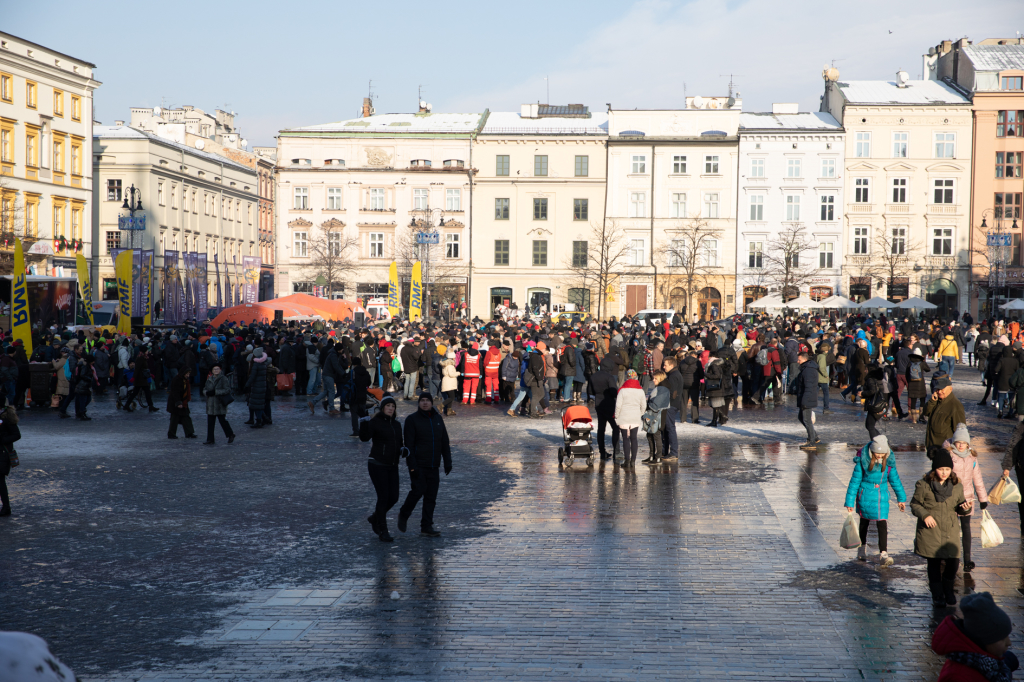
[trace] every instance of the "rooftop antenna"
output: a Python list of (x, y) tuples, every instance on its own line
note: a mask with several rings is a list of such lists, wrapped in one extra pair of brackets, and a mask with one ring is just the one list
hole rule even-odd
[(734, 87), (734, 77), (738, 76), (741, 77), (746, 77), (740, 74), (720, 74), (720, 77), (724, 77), (727, 75), (729, 76), (728, 91), (728, 97), (731, 98), (733, 97)]
[(545, 76), (546, 90), (546, 102), (544, 103), (550, 104), (550, 85), (549, 76)]

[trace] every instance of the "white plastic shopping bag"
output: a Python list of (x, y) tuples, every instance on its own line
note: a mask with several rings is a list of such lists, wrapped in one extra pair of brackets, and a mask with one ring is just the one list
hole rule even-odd
[(1018, 486), (1008, 477), (1005, 480), (1005, 486), (1001, 498), (1001, 503), (1019, 503), (1023, 500)]
[(840, 540), (841, 547), (848, 549), (858, 548), (861, 544), (859, 534), (859, 527), (857, 514), (851, 512), (846, 519), (843, 525)]
[(987, 510), (982, 510), (982, 517), (981, 527), (982, 537), (982, 548), (988, 548), (999, 546), (1003, 541), (1003, 535)]

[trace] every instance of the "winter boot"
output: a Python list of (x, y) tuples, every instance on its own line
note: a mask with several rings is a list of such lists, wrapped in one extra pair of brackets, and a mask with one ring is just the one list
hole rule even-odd
[(883, 551), (879, 553), (878, 562), (880, 567), (890, 567), (894, 564), (894, 560), (888, 555), (887, 551)]
[(382, 519), (377, 525), (378, 531), (378, 536), (381, 542), (393, 542), (394, 538), (390, 534), (387, 527), (386, 519)]
[(867, 561), (866, 545), (861, 545), (858, 549), (857, 554), (857, 558), (861, 561)]
[(946, 604), (943, 588), (943, 584), (939, 582), (932, 582), (929, 586), (931, 591), (933, 606), (938, 607), (944, 607)]
[(957, 600), (954, 588), (954, 582), (943, 580), (941, 584), (945, 605), (948, 607), (956, 607), (957, 603)]
[(372, 531), (376, 534), (380, 534), (380, 525), (377, 520), (375, 515), (371, 515), (367, 517), (367, 521), (370, 523)]

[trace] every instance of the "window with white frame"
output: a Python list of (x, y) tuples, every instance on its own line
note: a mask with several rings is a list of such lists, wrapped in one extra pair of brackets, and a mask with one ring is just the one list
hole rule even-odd
[(704, 198), (704, 218), (719, 218), (719, 193), (705, 193)]
[(891, 254), (894, 255), (903, 255), (906, 251), (906, 227), (900, 226), (892, 227)]
[(934, 183), (933, 203), (938, 204), (954, 204), (954, 180), (950, 179), (936, 179)]
[(308, 257), (308, 233), (304, 231), (296, 231), (293, 235), (293, 257)]
[(342, 234), (339, 232), (332, 232), (334, 231), (328, 233), (328, 248), (330, 256), (335, 257), (340, 257), (342, 249)]
[(369, 210), (384, 210), (385, 206), (385, 188), (371, 188), (369, 191)]
[(800, 205), (801, 197), (798, 195), (787, 195), (786, 200), (786, 220), (791, 222), (800, 221)]
[(294, 209), (305, 210), (309, 208), (309, 192), (307, 187), (294, 187)]
[(765, 177), (765, 159), (755, 158), (751, 160), (751, 172), (750, 170), (751, 177), (757, 178), (761, 178)]
[(703, 265), (707, 267), (719, 267), (719, 240), (715, 239), (705, 239), (702, 245), (702, 257)]
[(642, 174), (646, 173), (646, 155), (632, 155), (631, 173), (636, 174)]
[(645, 240), (641, 238), (639, 239), (630, 239), (630, 264), (633, 266), (644, 266), (646, 263), (646, 259)]
[(855, 157), (864, 158), (870, 157), (871, 153), (871, 132), (857, 132), (855, 135)]
[(646, 217), (646, 194), (642, 192), (630, 192), (629, 209), (629, 217), (636, 218), (641, 218)]
[(907, 199), (907, 178), (894, 178), (892, 181), (892, 203), (906, 203)]
[(750, 198), (750, 220), (755, 221), (763, 221), (764, 195), (752, 195)]
[(870, 178), (857, 178), (855, 181), (855, 203), (869, 203)]
[(819, 245), (819, 268), (834, 268), (834, 242), (821, 242)]
[(868, 255), (868, 232), (869, 228), (865, 226), (856, 226), (853, 231), (853, 251), (855, 255)]
[(748, 267), (753, 268), (763, 268), (763, 241), (752, 241), (748, 243)]
[(369, 235), (369, 258), (384, 258), (384, 253), (385, 237), (384, 233), (372, 232)]
[(684, 155), (673, 155), (673, 174), (683, 174), (687, 173), (687, 157)]
[(798, 178), (802, 177), (801, 170), (801, 159), (787, 159), (787, 178)]
[(457, 233), (446, 233), (445, 238), (445, 257), (451, 259), (456, 259), (460, 258), (460, 235)]
[(835, 199), (834, 195), (823, 195), (821, 198), (821, 204), (820, 221), (835, 221)]
[(342, 210), (342, 188), (328, 188), (327, 193), (327, 210)]
[(158, 182), (158, 204), (162, 206), (165, 205), (164, 188), (164, 182)]
[(686, 199), (686, 193), (671, 193), (671, 217), (676, 218), (687, 218)]
[(425, 210), (428, 206), (428, 189), (413, 189), (413, 210)]
[(461, 211), (461, 193), (459, 189), (446, 189), (446, 211)]
[(908, 150), (909, 132), (897, 131), (892, 133), (893, 147), (892, 158), (908, 158)]
[(952, 242), (953, 228), (949, 227), (938, 227), (933, 229), (933, 237), (932, 254), (939, 256), (948, 256), (952, 254)]
[(705, 155), (705, 174), (719, 174), (719, 155)]
[(836, 178), (836, 160), (833, 158), (825, 158), (821, 160), (821, 178)]
[(951, 132), (939, 132), (934, 134), (934, 140), (935, 158), (955, 158), (955, 146), (956, 134)]
[(670, 247), (667, 256), (667, 261), (668, 267), (682, 267), (684, 262), (685, 240), (673, 239), (670, 243)]

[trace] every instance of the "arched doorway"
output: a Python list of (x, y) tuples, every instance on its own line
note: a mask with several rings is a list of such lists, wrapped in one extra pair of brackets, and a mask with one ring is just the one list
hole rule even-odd
[(698, 305), (701, 320), (718, 319), (721, 313), (721, 294), (716, 288), (710, 287), (705, 287), (698, 292)]
[(685, 290), (680, 287), (676, 287), (670, 290), (670, 307), (678, 313), (685, 316), (686, 299)]
[(748, 305), (768, 295), (768, 291), (766, 287), (758, 286), (747, 286), (743, 288), (744, 306), (744, 312), (753, 312), (747, 308)]
[(958, 287), (951, 281), (945, 278), (941, 278), (932, 281), (927, 289), (926, 300), (939, 307), (935, 310), (931, 311), (935, 316), (941, 319), (948, 319), (953, 311), (958, 309)]

